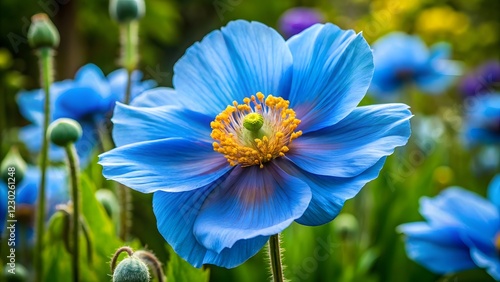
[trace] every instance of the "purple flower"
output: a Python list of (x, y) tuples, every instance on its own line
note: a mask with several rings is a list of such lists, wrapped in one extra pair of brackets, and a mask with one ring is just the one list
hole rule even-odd
[(487, 93), (492, 92), (496, 90), (500, 90), (500, 62), (496, 61), (489, 61), (479, 67), (463, 79), (460, 85), (460, 90), (464, 96), (469, 97)]
[(288, 38), (301, 32), (311, 26), (317, 23), (323, 23), (324, 19), (323, 15), (317, 10), (312, 8), (298, 7), (287, 10), (280, 18), (279, 21), (279, 30)]

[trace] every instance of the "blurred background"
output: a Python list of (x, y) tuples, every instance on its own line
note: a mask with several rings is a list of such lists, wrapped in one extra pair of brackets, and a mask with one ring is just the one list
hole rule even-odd
[[(259, 21), (277, 29), (287, 38), (286, 27), (280, 26), (280, 18), (289, 8), (300, 7), (314, 8), (322, 17), (321, 22), (331, 22), (342, 28), (361, 32), (370, 44), (394, 30), (417, 35), (429, 46), (439, 42), (448, 42), (452, 47), (451, 59), (462, 71), (447, 89), (438, 95), (426, 95), (417, 88), (412, 88), (394, 100), (409, 103), (415, 116), (412, 122), (413, 135), (408, 145), (389, 158), (380, 176), (366, 186), (356, 198), (348, 201), (340, 216), (331, 223), (317, 227), (308, 227), (294, 224), (282, 234), (287, 277), (292, 281), (494, 281), (484, 270), (473, 270), (446, 276), (434, 274), (409, 259), (405, 252), (403, 236), (395, 231), (399, 224), (421, 220), (418, 199), (422, 196), (434, 196), (448, 186), (460, 186), (484, 196), (489, 182), (500, 169), (499, 143), (472, 146), (464, 140), (464, 120), (467, 114), (465, 79), (477, 74), (478, 67), (486, 63), (500, 61), (500, 0), (407, 0), (355, 0), (351, 1), (329, 0), (276, 1), (260, 0), (146, 0), (146, 15), (140, 22), (140, 67), (146, 79), (153, 79), (161, 86), (171, 86), (172, 67), (189, 46), (214, 29), (218, 29), (234, 19), (243, 19)], [(108, 2), (100, 0), (43, 0), (35, 1), (1, 0), (0, 5), (0, 135), (0, 160), (6, 155), (10, 147), (17, 145), (26, 161), (31, 158), (17, 137), (17, 129), (30, 123), (22, 117), (16, 103), (16, 95), (19, 91), (40, 88), (37, 58), (27, 43), (26, 37), (31, 15), (42, 12), (47, 13), (61, 33), (61, 42), (56, 55), (56, 81), (71, 78), (80, 67), (88, 63), (96, 64), (107, 74), (118, 68), (119, 42), (118, 25), (109, 18)], [(151, 210), (151, 195), (133, 193), (134, 213), (132, 235), (140, 244), (149, 248), (164, 262), (171, 260), (173, 255), (156, 229), (156, 223)], [(264, 251), (239, 267), (229, 270), (210, 266), (211, 281), (267, 281), (268, 275)], [(94, 183), (97, 188), (112, 186), (100, 176), (100, 167), (95, 162), (83, 171)], [(498, 75), (487, 88), (487, 92), (499, 91)], [(377, 97), (368, 95), (362, 103), (371, 104), (379, 102)], [(29, 265), (29, 255), (19, 259)]]

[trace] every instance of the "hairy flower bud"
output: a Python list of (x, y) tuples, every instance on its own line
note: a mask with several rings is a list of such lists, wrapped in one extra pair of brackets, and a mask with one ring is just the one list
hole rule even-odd
[(114, 271), (113, 276), (113, 282), (148, 282), (150, 277), (149, 274), (149, 270), (145, 263), (138, 258), (132, 256), (124, 259), (120, 262)]
[(144, 0), (110, 0), (109, 11), (112, 18), (118, 22), (126, 22), (142, 18), (145, 12), (145, 7)]
[(57, 29), (46, 14), (40, 13), (32, 16), (32, 22), (29, 28), (27, 36), (30, 46), (35, 49), (46, 47), (52, 48), (56, 48), (59, 44), (60, 38), (59, 33)]
[[(20, 155), (16, 147), (12, 147), (3, 160), (0, 165), (0, 169), (1, 173), (0, 175), (2, 180), (8, 183), (12, 182), (19, 183), (23, 180), (25, 172), (27, 167), (25, 162)], [(10, 177), (11, 181), (8, 181)]]
[(52, 142), (57, 145), (63, 147), (71, 143), (73, 143), (80, 139), (82, 135), (82, 129), (79, 123), (74, 120), (66, 118), (60, 118), (50, 124), (48, 131), (48, 135), (51, 141)]

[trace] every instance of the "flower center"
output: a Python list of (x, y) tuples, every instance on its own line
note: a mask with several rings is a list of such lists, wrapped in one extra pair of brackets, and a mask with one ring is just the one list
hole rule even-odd
[(243, 99), (243, 104), (239, 104), (235, 101), (218, 115), (211, 123), (212, 132), (211, 136), (215, 141), (213, 145), (214, 150), (224, 155), (232, 167), (238, 164), (244, 167), (254, 165), (258, 165), (263, 168), (263, 164), (270, 161), (275, 158), (284, 156), (289, 149), (288, 147), (292, 141), (302, 135), (301, 131), (294, 132), (300, 122), (293, 110), (289, 108), (289, 102), (280, 97), (276, 97), (269, 95), (264, 99), (265, 95), (259, 92), (254, 96)]

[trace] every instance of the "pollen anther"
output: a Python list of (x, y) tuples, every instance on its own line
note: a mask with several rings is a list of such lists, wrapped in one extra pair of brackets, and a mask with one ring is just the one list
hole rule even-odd
[[(224, 155), (232, 167), (239, 164), (244, 167), (254, 165), (258, 165), (262, 169), (265, 163), (270, 161), (275, 158), (284, 156), (289, 151), (289, 147), (292, 141), (302, 135), (302, 131), (295, 131), (300, 122), (293, 110), (289, 108), (289, 101), (282, 98), (269, 95), (266, 97), (260, 91), (255, 95), (243, 99), (243, 104), (239, 104), (235, 101), (218, 115), (210, 124), (212, 129), (211, 137), (214, 139), (213, 146), (214, 150)], [(263, 124), (258, 130), (252, 131), (245, 128), (244, 124), (246, 116), (258, 113), (263, 119)]]

